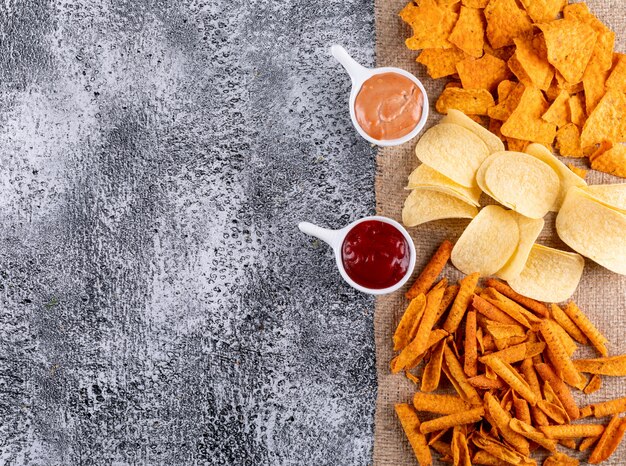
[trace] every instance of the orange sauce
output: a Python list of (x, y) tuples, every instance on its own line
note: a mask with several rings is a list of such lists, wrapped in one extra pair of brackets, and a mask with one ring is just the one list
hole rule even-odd
[(357, 122), (366, 133), (371, 137), (378, 140), (391, 140), (400, 138), (410, 133), (420, 121), (424, 99), (421, 91), (411, 79), (394, 72), (388, 72), (375, 75), (364, 82), (355, 100), (355, 111)]

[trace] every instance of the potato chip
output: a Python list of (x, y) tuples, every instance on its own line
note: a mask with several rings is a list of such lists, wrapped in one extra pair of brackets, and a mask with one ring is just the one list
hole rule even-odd
[(451, 9), (439, 6), (434, 0), (421, 0), (419, 6), (410, 1), (399, 14), (402, 19), (412, 27), (413, 32), (413, 36), (405, 41), (407, 47), (411, 50), (419, 50), (429, 48), (449, 48), (453, 45), (447, 40), (456, 22), (458, 15)]
[(603, 433), (589, 458), (589, 464), (597, 464), (608, 459), (615, 451), (620, 444), (626, 430), (626, 419), (621, 418), (617, 415), (614, 415)]
[(596, 201), (579, 188), (573, 187), (569, 191), (556, 220), (556, 227), (559, 237), (571, 248), (610, 270), (617, 273), (626, 274), (626, 243), (624, 239), (624, 231), (626, 231), (626, 215), (612, 209)]
[(547, 112), (541, 117), (546, 121), (555, 125), (559, 128), (567, 124), (571, 121), (569, 103), (570, 94), (564, 90), (562, 90), (550, 106)]
[[(525, 86), (520, 83), (516, 83), (514, 88), (507, 92), (505, 97), (500, 97), (498, 104), (488, 109), (488, 113), (489, 117), (496, 120), (505, 121), (509, 119), (511, 115), (518, 106), (525, 91)], [(511, 81), (502, 81), (506, 83)], [(506, 85), (507, 89), (510, 85)]]
[(541, 143), (551, 145), (556, 134), (556, 125), (545, 121), (541, 117), (549, 108), (549, 104), (546, 102), (542, 93), (539, 89), (526, 87), (520, 101), (508, 120), (504, 124), (501, 129), (503, 135), (512, 138)]
[(495, 91), (499, 82), (508, 78), (510, 74), (507, 63), (489, 54), (486, 54), (478, 59), (471, 57), (457, 63), (456, 67), (464, 89), (486, 89), (490, 91)]
[(450, 109), (445, 117), (441, 121), (442, 124), (455, 124), (463, 127), (471, 131), (479, 137), (485, 144), (488, 148), (490, 153), (496, 152), (504, 150), (504, 145), (500, 139), (496, 135), (489, 131), (479, 124), (474, 121), (466, 115), (458, 110), (454, 109)]
[(408, 181), (407, 189), (417, 189), (438, 191), (449, 195), (459, 199), (469, 204), (476, 206), (480, 206), (479, 202), (481, 191), (479, 187), (468, 188), (458, 184), (427, 165), (422, 164), (410, 174)]
[(620, 184), (613, 184), (595, 185), (587, 186), (584, 190), (596, 199), (605, 204), (615, 209), (626, 213), (626, 183)]
[(445, 88), (437, 101), (436, 106), (437, 111), (445, 114), (451, 108), (457, 109), (468, 115), (487, 115), (489, 108), (495, 105), (493, 97), (489, 91), (485, 89), (473, 89)]
[(509, 285), (518, 293), (540, 301), (555, 302), (560, 302), (570, 298), (578, 286), (584, 267), (584, 259), (578, 254), (568, 253), (539, 245), (534, 245), (524, 268), (519, 276), (509, 281)]
[(492, 47), (496, 49), (509, 45), (512, 45), (515, 38), (531, 33), (533, 26), (528, 14), (518, 6), (515, 0), (491, 0), (484, 10), (484, 12), (487, 22), (486, 35)]
[(473, 8), (462, 6), (459, 15), (458, 19), (448, 39), (451, 43), (455, 45), (461, 50), (473, 57), (480, 58), (483, 54), (485, 27), (483, 15), (480, 10)]
[(603, 23), (589, 11), (585, 3), (570, 4), (563, 10), (564, 18), (579, 21), (592, 27), (597, 34), (597, 39), (594, 48), (593, 58), (597, 60), (600, 70), (604, 71), (608, 70), (612, 67), (613, 55), (613, 50), (615, 39), (615, 34)]
[(483, 208), (465, 230), (457, 242), (452, 252), (451, 259), (456, 268), (467, 274), (477, 272), (483, 275), (492, 275), (503, 267), (514, 253), (519, 241), (519, 231), (514, 215), (500, 207), (492, 205)]
[(570, 83), (575, 84), (580, 82), (593, 53), (597, 35), (593, 28), (587, 24), (575, 20), (562, 19), (536, 25), (544, 33), (548, 54), (548, 60), (563, 76)]
[(556, 148), (558, 149), (561, 156), (568, 157), (582, 158), (584, 155), (581, 145), (580, 134), (579, 128), (573, 123), (569, 123), (557, 130), (556, 139)]
[(424, 434), (420, 432), (421, 423), (417, 415), (413, 409), (409, 404), (395, 404), (395, 410), (404, 431), (416, 457), (420, 466), (430, 466), (432, 463), (431, 453)]
[(512, 70), (525, 85), (533, 85), (543, 90), (548, 90), (554, 77), (554, 70), (547, 59), (547, 52), (543, 35), (539, 34), (533, 37), (520, 37), (515, 39), (516, 50), (513, 57), (517, 62), (530, 82), (525, 82), (512, 68)]
[(585, 124), (581, 136), (581, 144), (583, 148), (606, 141), (615, 142), (626, 141), (626, 118), (623, 117), (626, 112), (626, 95), (620, 91), (615, 89), (609, 89), (590, 115)]
[(543, 219), (531, 219), (517, 213), (516, 218), (519, 231), (519, 241), (514, 254), (504, 267), (496, 273), (497, 276), (507, 281), (516, 277), (521, 273), (525, 265), (533, 245), (543, 229), (545, 223)]
[(402, 221), (405, 226), (411, 227), (432, 221), (449, 218), (474, 218), (478, 213), (478, 209), (474, 206), (467, 203), (457, 198), (441, 192), (431, 190), (419, 189), (413, 189), (405, 201), (402, 213)]
[(463, 186), (468, 187), (476, 186), (475, 175), (482, 162), (489, 156), (489, 150), (483, 141), (471, 131), (458, 125), (452, 124), (439, 124), (426, 131), (415, 147), (415, 153), (422, 162)]
[(589, 160), (591, 160), (591, 168), (596, 170), (611, 174), (615, 176), (626, 178), (626, 146), (621, 144), (617, 144), (613, 146), (609, 144), (610, 148), (607, 150), (601, 151)]
[(609, 89), (616, 89), (626, 93), (626, 54), (615, 54), (615, 59), (614, 57), (615, 64), (611, 73), (606, 81), (606, 87)]
[(585, 187), (586, 183), (574, 174), (556, 157), (544, 146), (540, 144), (532, 144), (527, 147), (525, 152), (537, 158), (550, 166), (558, 175), (560, 183), (560, 191), (555, 204), (551, 207), (550, 211), (557, 211), (559, 210), (568, 191), (572, 186)]
[(417, 58), (416, 61), (426, 66), (428, 74), (431, 78), (436, 79), (452, 75), (456, 73), (456, 64), (466, 58), (468, 56), (464, 52), (456, 47), (446, 48), (448, 49), (434, 48), (423, 49)]
[[(517, 152), (499, 152), (490, 156), (487, 162), (487, 167), (484, 173), (484, 184), (481, 188), (502, 204), (529, 218), (538, 219), (544, 216), (556, 201), (560, 190), (559, 177), (549, 165), (528, 154)], [(477, 178), (478, 183), (482, 181)]]
[(557, 15), (562, 11), (563, 7), (567, 4), (567, 0), (521, 0), (521, 2), (528, 14), (535, 23), (547, 22), (556, 19)]

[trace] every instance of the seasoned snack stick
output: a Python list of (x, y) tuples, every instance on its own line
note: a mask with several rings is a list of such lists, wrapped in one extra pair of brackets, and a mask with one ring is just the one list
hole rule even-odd
[(451, 253), (453, 246), (451, 242), (446, 240), (442, 243), (410, 289), (405, 294), (406, 298), (410, 300), (421, 294), (425, 294), (432, 286), (450, 258)]

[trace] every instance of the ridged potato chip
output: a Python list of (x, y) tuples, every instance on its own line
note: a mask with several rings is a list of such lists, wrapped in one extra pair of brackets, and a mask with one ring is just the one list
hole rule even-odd
[(494, 205), (490, 205), (483, 208), (465, 230), (454, 247), (451, 256), (451, 260), (455, 267), (464, 273), (469, 274), (478, 272), (482, 275), (492, 275), (502, 268), (509, 260), (514, 253), (519, 240), (519, 232), (514, 213)]
[(519, 276), (509, 281), (509, 285), (517, 292), (523, 295), (539, 301), (552, 302), (560, 302), (570, 298), (577, 288), (581, 278), (584, 266), (584, 259), (578, 254), (569, 253), (539, 245), (534, 245), (524, 268)]
[(419, 160), (462, 186), (469, 187), (476, 186), (475, 174), (482, 163), (489, 155), (489, 150), (481, 138), (466, 128), (453, 124), (439, 124), (426, 131), (415, 147), (415, 153)]
[(420, 189), (414, 189), (407, 198), (404, 205), (402, 213), (402, 220), (405, 226), (411, 227), (436, 220), (448, 218), (472, 218), (476, 216), (479, 211), (476, 207), (447, 194), (436, 191)]
[(525, 265), (534, 244), (546, 223), (543, 219), (531, 219), (517, 213), (515, 217), (517, 222), (519, 231), (519, 239), (517, 247), (514, 254), (504, 267), (496, 273), (497, 276), (507, 281), (516, 277), (521, 273)]
[(489, 158), (490, 162), (484, 173), (484, 184), (490, 194), (500, 203), (529, 218), (543, 218), (557, 200), (560, 189), (560, 181), (558, 175), (551, 166), (528, 154), (517, 152), (501, 152), (493, 155)]
[(438, 191), (450, 195), (475, 206), (480, 206), (479, 201), (481, 191), (479, 187), (468, 188), (458, 184), (427, 165), (422, 164), (409, 175), (407, 189), (419, 189)]
[(505, 150), (502, 140), (493, 133), (474, 121), (462, 112), (455, 109), (450, 109), (445, 117), (440, 122), (444, 124), (446, 123), (459, 125), (471, 131), (479, 137), (485, 143), (488, 148), (490, 153), (492, 153)]
[(556, 201), (550, 210), (556, 212), (559, 210), (568, 191), (572, 186), (583, 187), (587, 186), (586, 182), (573, 172), (566, 166), (550, 151), (544, 145), (532, 143), (528, 146), (525, 151), (527, 153), (547, 164), (556, 172), (560, 182), (560, 191)]
[(571, 248), (615, 273), (626, 275), (626, 241), (624, 241), (624, 232), (626, 232), (626, 215), (599, 202), (579, 188), (572, 187), (567, 195), (556, 220), (556, 227), (559, 237)]

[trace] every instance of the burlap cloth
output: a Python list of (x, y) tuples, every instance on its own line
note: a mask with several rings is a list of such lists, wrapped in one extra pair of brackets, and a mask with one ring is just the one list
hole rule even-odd
[[(391, 340), (393, 332), (407, 304), (402, 292), (378, 298), (376, 302), (375, 319), (376, 361), (378, 380), (378, 392), (375, 421), (374, 465), (413, 466), (417, 464), (394, 413), (394, 403), (410, 401), (416, 387), (402, 375), (391, 375), (388, 365), (393, 356)], [(626, 277), (612, 273), (587, 260), (582, 281), (574, 297), (580, 306), (610, 341), (610, 354), (626, 354)], [(440, 117), (433, 106), (446, 81), (430, 79), (422, 66), (414, 62), (417, 52), (406, 50), (403, 40), (410, 35), (410, 28), (402, 23), (397, 14), (408, 0), (375, 0), (376, 42), (377, 66), (396, 66), (409, 70), (419, 77), (427, 89), (430, 100), (429, 126), (437, 122)], [(409, 174), (419, 163), (413, 152), (415, 140), (400, 147), (380, 149), (377, 158), (376, 193), (377, 213), (400, 221), (402, 205), (408, 193), (404, 189)], [(417, 248), (416, 274), (420, 271), (441, 241), (446, 238), (456, 241), (469, 221), (450, 220), (433, 222), (410, 229)], [(588, 4), (591, 10), (616, 32), (616, 51), (626, 52), (626, 0), (589, 0)], [(590, 396), (578, 396), (577, 400), (581, 406), (595, 401), (626, 395), (626, 382), (619, 379), (605, 377), (602, 390)], [(537, 242), (549, 246), (570, 250), (559, 240), (554, 228), (554, 214), (546, 219), (546, 226)], [(615, 183), (625, 181), (590, 170), (587, 180), (590, 184)], [(626, 465), (626, 441), (605, 465)], [(455, 279), (460, 276), (451, 266), (447, 266), (444, 275)], [(572, 454), (570, 450), (562, 449), (565, 453)]]

